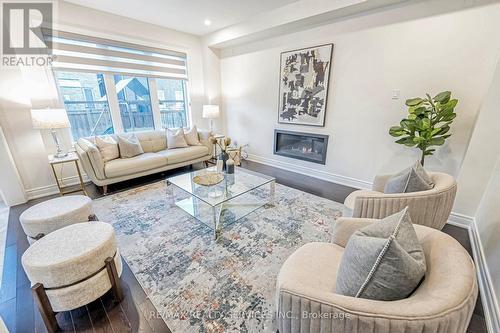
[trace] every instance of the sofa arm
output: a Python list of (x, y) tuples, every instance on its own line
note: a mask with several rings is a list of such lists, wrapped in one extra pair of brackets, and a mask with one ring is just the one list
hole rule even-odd
[(351, 235), (357, 230), (369, 225), (374, 222), (378, 221), (377, 219), (359, 218), (351, 218), (341, 217), (334, 223), (333, 232), (332, 242), (342, 247), (345, 247)]
[(106, 179), (104, 171), (104, 162), (102, 158), (101, 154), (99, 150), (93, 143), (86, 139), (80, 138), (77, 142), (75, 146), (76, 150), (86, 174), (92, 179), (102, 180)]
[(208, 130), (198, 129), (198, 136), (201, 143), (206, 146), (209, 150), (210, 154), (213, 154), (214, 148), (213, 149), (213, 145), (210, 141), (210, 137), (211, 138), (213, 134), (212, 132)]

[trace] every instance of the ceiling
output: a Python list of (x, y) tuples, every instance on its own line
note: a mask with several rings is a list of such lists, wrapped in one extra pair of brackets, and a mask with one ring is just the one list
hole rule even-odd
[[(205, 35), (220, 29), (249, 19), (255, 15), (293, 3), (299, 0), (146, 0), (68, 0), (64, 0), (68, 2), (87, 7), (166, 27), (173, 29), (198, 35)], [(211, 21), (211, 25), (207, 26), (203, 23), (207, 19)]]

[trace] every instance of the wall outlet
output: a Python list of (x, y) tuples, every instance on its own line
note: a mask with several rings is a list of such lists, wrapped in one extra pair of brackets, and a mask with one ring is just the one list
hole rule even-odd
[(393, 100), (397, 100), (400, 99), (400, 90), (393, 90), (392, 93), (392, 98)]

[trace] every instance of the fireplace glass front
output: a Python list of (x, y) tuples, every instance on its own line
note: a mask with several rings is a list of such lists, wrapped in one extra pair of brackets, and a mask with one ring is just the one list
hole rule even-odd
[(328, 139), (327, 135), (314, 134), (310, 133), (304, 133), (280, 130), (275, 130), (274, 152), (275, 154), (297, 159), (308, 161), (321, 164), (325, 164)]

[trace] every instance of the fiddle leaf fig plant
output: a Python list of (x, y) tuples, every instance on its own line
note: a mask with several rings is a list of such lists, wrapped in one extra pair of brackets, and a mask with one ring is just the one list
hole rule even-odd
[(389, 134), (394, 137), (402, 137), (394, 142), (410, 147), (418, 147), (421, 151), (421, 164), (424, 165), (425, 157), (433, 154), (436, 149), (431, 147), (444, 145), (446, 139), (451, 136), (450, 132), (450, 126), (457, 115), (454, 110), (458, 103), (458, 99), (451, 99), (451, 91), (444, 91), (432, 98), (428, 93), (425, 98), (414, 98), (406, 100), (406, 106), (408, 106), (408, 117), (402, 120), (399, 126), (392, 126), (389, 130)]

